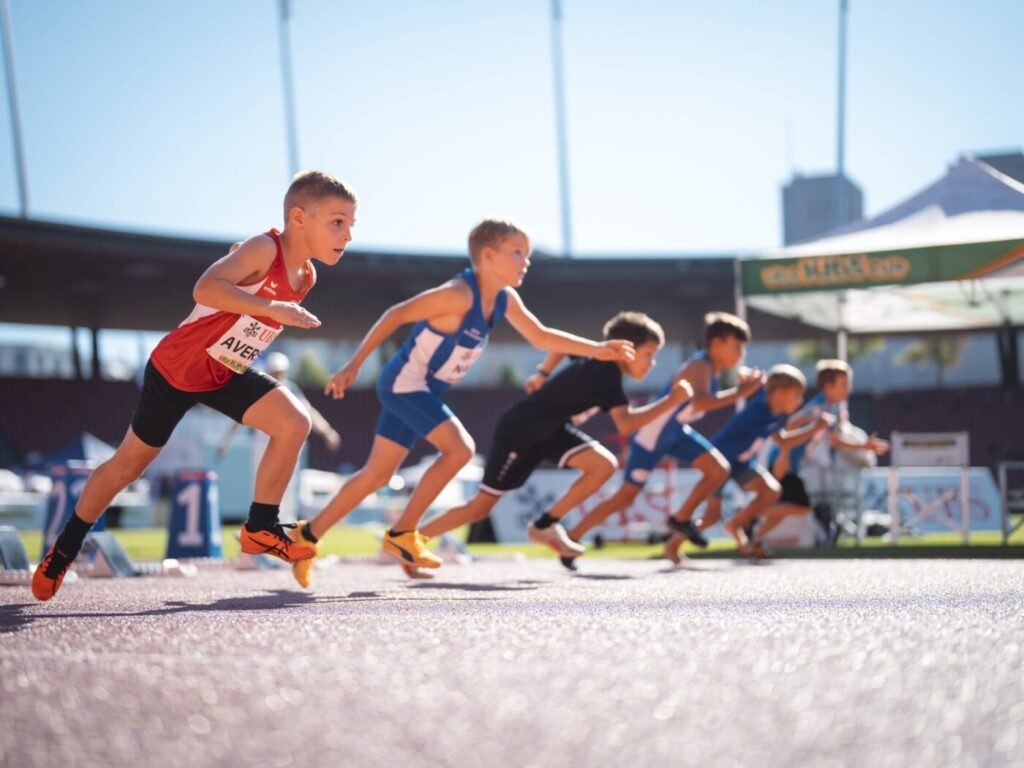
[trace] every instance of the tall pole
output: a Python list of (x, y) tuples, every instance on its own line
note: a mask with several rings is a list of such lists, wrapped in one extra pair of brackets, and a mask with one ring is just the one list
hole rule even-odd
[[(845, 106), (846, 74), (846, 44), (848, 0), (839, 0), (838, 82), (837, 94), (836, 195), (835, 227), (845, 225), (848, 219), (847, 188), (845, 174)], [(845, 362), (848, 357), (848, 337), (845, 320), (847, 298), (844, 290), (838, 297), (839, 327), (837, 337), (837, 357)]]
[(27, 218), (29, 205), (23, 143), (21, 132), (14, 64), (13, 41), (8, 0), (0, 0), (0, 24), (2, 28), (5, 73), (11, 122), (12, 140), (15, 163), (20, 214), (21, 218)]
[(846, 74), (846, 40), (848, 0), (839, 0), (839, 29), (838, 62), (837, 112), (836, 175), (836, 199), (835, 222), (836, 227), (846, 224), (847, 216), (847, 192), (845, 180), (845, 106)]
[(572, 237), (568, 155), (568, 146), (565, 109), (564, 66), (562, 40), (562, 0), (552, 0), (552, 57), (554, 88), (559, 177), (563, 256), (572, 256)]
[(290, 0), (279, 0), (279, 40), (284, 108), (288, 148), (289, 168), (289, 179), (299, 172), (299, 155), (294, 102), (292, 66), (289, 28), (290, 12)]

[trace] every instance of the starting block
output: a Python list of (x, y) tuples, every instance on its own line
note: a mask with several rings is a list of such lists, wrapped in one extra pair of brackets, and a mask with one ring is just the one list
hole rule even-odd
[(82, 554), (88, 554), (93, 563), (83, 571), (89, 576), (98, 577), (130, 578), (140, 576), (175, 576), (190, 577), (198, 573), (194, 565), (180, 563), (174, 559), (166, 559), (162, 562), (137, 564), (132, 561), (117, 538), (110, 532), (102, 531), (90, 533), (86, 538)]
[(32, 572), (26, 551), (16, 530), (9, 526), (1, 526), (0, 531), (0, 584), (13, 585), (25, 585), (31, 581)]
[(30, 567), (27, 553), (15, 528), (3, 525), (0, 529), (0, 566), (3, 570), (14, 571), (29, 571)]
[(465, 564), (472, 562), (473, 558), (465, 544), (449, 533), (445, 533), (440, 536), (436, 554), (448, 563)]

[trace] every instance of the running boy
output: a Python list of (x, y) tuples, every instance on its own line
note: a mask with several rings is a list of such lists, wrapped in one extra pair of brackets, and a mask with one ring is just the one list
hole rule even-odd
[[(754, 459), (762, 444), (771, 435), (779, 445), (789, 448), (810, 438), (813, 433), (831, 423), (831, 416), (823, 414), (799, 430), (788, 430), (783, 426), (800, 405), (806, 385), (804, 375), (792, 365), (775, 365), (769, 372), (763, 389), (750, 399), (742, 410), (732, 416), (711, 441), (730, 464), (729, 476), (746, 492), (754, 494), (754, 498), (723, 527), (735, 539), (742, 554), (759, 554), (758, 546), (749, 541), (744, 528), (767, 507), (778, 500), (781, 491), (778, 481)], [(689, 538), (694, 527), (687, 524), (691, 517), (678, 514), (668, 518), (668, 526), (680, 535), (671, 538), (666, 544), (666, 556), (672, 559), (684, 537)], [(721, 486), (707, 506), (704, 518), (696, 524), (697, 532), (702, 531), (716, 523), (721, 515)]]
[[(797, 427), (814, 420), (823, 412), (830, 413), (836, 421), (827, 431), (830, 448), (841, 450), (868, 450), (880, 456), (889, 450), (888, 442), (873, 435), (865, 442), (854, 441), (844, 436), (840, 427), (849, 421), (846, 406), (852, 386), (852, 370), (847, 362), (836, 359), (818, 360), (816, 371), (819, 393), (807, 401), (791, 420), (791, 426)], [(780, 480), (781, 490), (779, 501), (766, 512), (764, 521), (757, 531), (761, 539), (787, 516), (812, 513), (811, 501), (800, 473), (802, 461), (807, 450), (818, 443), (824, 432), (819, 432), (807, 442), (798, 445), (787, 451), (776, 445), (771, 450), (769, 462), (775, 477)]]
[[(429, 522), (422, 530), (425, 537), (434, 537), (468, 523), (486, 518), (503, 494), (522, 486), (536, 467), (545, 461), (582, 472), (572, 485), (541, 517), (527, 526), (530, 540), (550, 546), (564, 559), (582, 554), (584, 548), (569, 539), (559, 520), (598, 490), (614, 473), (618, 461), (605, 447), (573, 425), (573, 416), (594, 408), (608, 412), (620, 434), (629, 434), (677, 408), (694, 395), (687, 381), (676, 380), (661, 399), (642, 407), (630, 407), (621, 382), (625, 374), (641, 381), (655, 365), (655, 356), (665, 341), (661, 326), (641, 312), (621, 312), (604, 325), (604, 338), (628, 340), (636, 350), (635, 359), (612, 362), (576, 359), (542, 387), (506, 410), (497, 423), (480, 490), (471, 501)], [(538, 369), (545, 376), (556, 367), (562, 355), (550, 354)]]
[[(730, 467), (723, 455), (702, 435), (689, 426), (703, 417), (705, 413), (731, 405), (740, 398), (749, 398), (761, 387), (764, 377), (760, 371), (742, 371), (737, 375), (737, 386), (719, 391), (718, 378), (722, 371), (735, 368), (742, 359), (751, 336), (748, 324), (731, 313), (715, 312), (705, 316), (704, 350), (697, 352), (680, 367), (661, 393), (666, 396), (678, 380), (687, 380), (695, 392), (692, 399), (643, 426), (632, 436), (623, 482), (616, 492), (593, 508), (568, 534), (573, 541), (581, 542), (584, 535), (616, 512), (630, 507), (645, 484), (650, 473), (664, 457), (671, 456), (682, 466), (690, 466), (701, 472), (701, 478), (676, 513), (685, 519), (691, 536), (703, 546), (708, 544), (688, 520), (694, 510), (726, 481)], [(574, 558), (562, 558), (563, 565), (572, 570), (576, 569)], [(667, 554), (675, 555), (678, 549), (672, 549)]]
[(257, 471), (250, 514), (240, 533), (242, 552), (271, 554), (290, 562), (314, 556), (312, 545), (292, 542), (278, 521), (279, 504), (310, 428), (310, 416), (295, 397), (272, 378), (254, 369), (252, 365), (285, 326), (316, 328), (321, 322), (299, 305), (317, 280), (313, 260), (329, 265), (337, 264), (350, 240), (358, 201), (342, 181), (319, 171), (297, 174), (284, 197), (284, 232), (273, 229), (252, 238), (210, 266), (197, 281), (193, 294), (196, 304), (191, 314), (156, 346), (146, 367), (141, 395), (126, 436), (112, 457), (90, 475), (77, 507), (32, 578), (32, 592), (39, 600), (48, 600), (57, 592), (89, 529), (98, 520), (115, 495), (140, 476), (158, 454), (185, 413), (200, 402), (268, 435), (270, 441)]
[[(530, 263), (530, 242), (525, 232), (510, 221), (487, 219), (471, 230), (468, 243), (471, 266), (445, 283), (386, 310), (368, 332), (351, 360), (332, 377), (324, 390), (338, 399), (354, 383), (366, 358), (401, 326), (416, 323), (401, 349), (384, 365), (376, 385), (382, 409), (367, 464), (353, 474), (322, 512), (308, 523), (301, 520), (293, 538), (312, 546), (336, 523), (371, 493), (384, 486), (400, 466), (417, 440), (426, 438), (441, 454), (419, 481), (400, 517), (384, 537), (383, 549), (406, 567), (439, 567), (442, 561), (428, 550), (417, 528), (424, 511), (475, 453), (474, 441), (439, 395), (462, 379), (483, 351), (489, 334), (503, 317), (531, 344), (543, 349), (611, 361), (630, 361), (635, 356), (631, 343), (618, 339), (598, 343), (544, 326), (524, 305), (515, 288), (521, 285)], [(293, 565), (293, 574), (302, 586), (310, 585), (313, 562), (305, 561)]]

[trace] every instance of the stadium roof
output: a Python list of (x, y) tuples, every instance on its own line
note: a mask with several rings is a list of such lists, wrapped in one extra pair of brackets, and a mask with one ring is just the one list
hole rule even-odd
[[(0, 322), (165, 331), (175, 326), (190, 311), (192, 286), (203, 269), (226, 252), (228, 242), (126, 232), (0, 216)], [(696, 342), (705, 312), (734, 308), (734, 259), (718, 257), (556, 258), (537, 254), (521, 293), (529, 306), (546, 324), (593, 336), (608, 317), (622, 309), (644, 310), (663, 324), (670, 340)], [(320, 270), (318, 286), (305, 303), (324, 323), (314, 334), (320, 338), (359, 339), (384, 308), (451, 277), (468, 263), (465, 256), (353, 251), (348, 251), (338, 267)], [(820, 334), (806, 325), (757, 313), (750, 316), (758, 338), (793, 338)], [(506, 325), (495, 340), (510, 340), (514, 333)]]

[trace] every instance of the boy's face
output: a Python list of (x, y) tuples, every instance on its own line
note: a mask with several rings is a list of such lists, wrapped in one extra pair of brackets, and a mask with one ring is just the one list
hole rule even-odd
[(822, 386), (822, 392), (829, 403), (834, 404), (842, 402), (848, 399), (850, 393), (851, 387), (850, 377), (845, 373), (841, 373), (834, 376), (832, 380)]
[(635, 358), (631, 361), (623, 361), (620, 365), (625, 373), (637, 380), (643, 380), (656, 365), (656, 355), (661, 347), (656, 341), (649, 341), (641, 344), (635, 348)]
[(746, 343), (735, 336), (712, 338), (708, 347), (708, 355), (714, 367), (719, 370), (730, 370), (736, 367), (744, 359)]
[(523, 234), (513, 233), (494, 246), (485, 246), (481, 253), (481, 266), (497, 277), (502, 286), (519, 287), (522, 283), (530, 264), (530, 245), (528, 240)]
[(288, 224), (295, 227), (302, 232), (303, 241), (311, 257), (327, 265), (334, 265), (339, 261), (352, 237), (351, 230), (355, 223), (356, 204), (341, 197), (329, 196), (320, 199), (307, 208), (291, 208)]
[(799, 408), (802, 402), (804, 393), (804, 388), (797, 386), (789, 386), (775, 389), (768, 397), (768, 403), (770, 411), (774, 414), (783, 413), (791, 414)]

